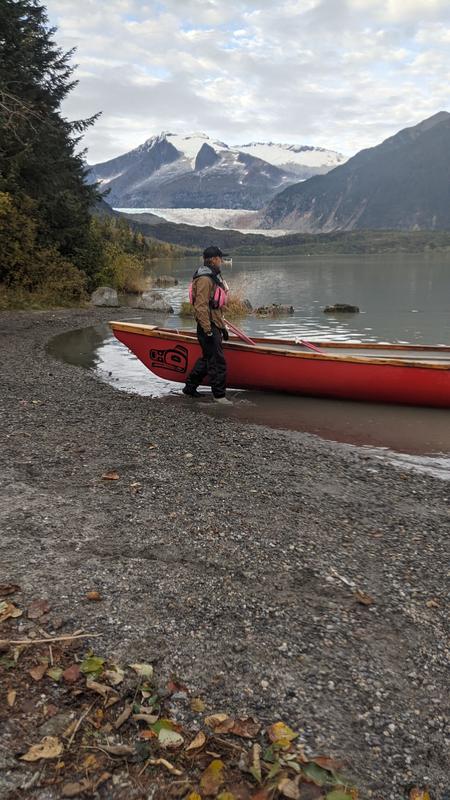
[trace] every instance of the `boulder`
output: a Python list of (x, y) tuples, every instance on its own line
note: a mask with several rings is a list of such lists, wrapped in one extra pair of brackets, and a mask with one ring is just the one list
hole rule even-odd
[(262, 316), (275, 316), (290, 315), (294, 314), (294, 307), (292, 306), (276, 304), (260, 307), (254, 311), (255, 315)]
[(166, 301), (161, 294), (151, 291), (146, 291), (141, 294), (135, 303), (133, 303), (133, 307), (146, 310), (163, 313), (170, 314), (174, 313), (174, 309)]
[(324, 307), (324, 313), (359, 313), (360, 310), (359, 307), (353, 305), (347, 304), (336, 303), (336, 304)]
[(119, 307), (119, 302), (118, 295), (117, 291), (113, 288), (108, 286), (101, 286), (94, 291), (91, 296), (91, 303), (96, 306), (115, 307)]
[(172, 276), (168, 275), (159, 275), (154, 280), (154, 284), (159, 287), (172, 286), (178, 285), (178, 280)]

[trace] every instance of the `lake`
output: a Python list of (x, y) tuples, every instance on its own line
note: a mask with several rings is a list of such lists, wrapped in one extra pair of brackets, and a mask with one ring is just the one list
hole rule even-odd
[[(331, 256), (234, 257), (232, 268), (224, 268), (224, 275), (231, 288), (250, 301), (254, 307), (275, 303), (294, 305), (294, 315), (272, 319), (250, 316), (237, 322), (250, 335), (305, 338), (311, 340), (359, 341), (428, 344), (450, 344), (450, 255), (431, 254), (421, 255)], [(380, 405), (249, 392), (233, 392), (235, 403), (231, 409), (218, 409), (210, 403), (200, 403), (201, 410), (270, 426), (309, 432), (331, 440), (378, 448), (377, 453), (411, 466), (428, 468), (444, 477), (450, 476), (450, 414), (449, 410)], [(179, 396), (181, 385), (159, 379), (151, 373), (113, 337), (106, 325), (75, 332), (57, 337), (49, 348), (59, 357), (94, 369), (100, 379), (110, 382), (118, 389), (164, 398), (169, 402), (184, 401)], [(155, 274), (170, 274), (178, 279), (178, 285), (160, 291), (177, 311), (187, 298), (188, 285), (199, 260), (190, 259), (160, 261), (153, 267)], [(129, 320), (175, 328), (193, 326), (193, 321), (181, 319), (177, 313), (166, 317), (130, 308)], [(360, 307), (360, 314), (331, 315), (323, 312), (325, 305), (345, 302)]]

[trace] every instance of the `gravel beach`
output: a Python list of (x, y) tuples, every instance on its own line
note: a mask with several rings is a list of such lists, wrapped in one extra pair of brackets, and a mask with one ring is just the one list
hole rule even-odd
[[(413, 786), (429, 787), (432, 800), (450, 800), (449, 751), (448, 608), (444, 594), (449, 575), (450, 485), (432, 476), (404, 472), (354, 449), (324, 442), (307, 435), (276, 431), (192, 412), (191, 401), (165, 402), (122, 393), (98, 381), (91, 372), (52, 360), (45, 348), (50, 338), (61, 332), (129, 315), (129, 308), (40, 312), (5, 312), (0, 315), (1, 385), (0, 390), (1, 531), (0, 583), (19, 583), (23, 605), (37, 598), (47, 598), (59, 631), (81, 628), (100, 634), (94, 648), (123, 660), (152, 661), (162, 681), (174, 673), (207, 702), (208, 712), (251, 713), (263, 721), (283, 720), (301, 733), (308, 750), (347, 759), (364, 798), (403, 800)], [(101, 603), (86, 602), (87, 591), (99, 591)], [(102, 474), (116, 470), (120, 480), (101, 480)], [(27, 622), (18, 621), (18, 630), (26, 633)]]

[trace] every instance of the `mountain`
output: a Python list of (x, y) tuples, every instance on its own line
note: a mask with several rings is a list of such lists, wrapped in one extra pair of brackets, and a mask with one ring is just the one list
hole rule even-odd
[(325, 174), (291, 186), (278, 194), (268, 205), (261, 216), (260, 228), (280, 228), (312, 233), (364, 229), (429, 230), (450, 229), (450, 113), (440, 112), (415, 126), (403, 130), (373, 148), (363, 150), (343, 164)]
[(283, 144), (270, 142), (266, 143), (254, 142), (248, 144), (235, 146), (238, 150), (261, 159), (291, 174), (296, 175), (297, 179), (307, 179), (317, 174), (324, 174), (340, 164), (345, 163), (346, 157), (339, 153), (319, 147), (301, 145)]
[(276, 194), (286, 187), (319, 171), (325, 171), (343, 160), (343, 156), (324, 149), (301, 146), (251, 143), (243, 146), (231, 147), (202, 133), (183, 135), (163, 132), (126, 154), (91, 167), (90, 181), (99, 182), (102, 189), (108, 189), (107, 201), (113, 206), (125, 208), (154, 207), (260, 209)]

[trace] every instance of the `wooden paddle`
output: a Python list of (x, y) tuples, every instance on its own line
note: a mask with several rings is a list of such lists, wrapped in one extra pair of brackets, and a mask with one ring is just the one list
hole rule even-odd
[(228, 321), (229, 320), (223, 319), (229, 329), (237, 336), (245, 342), (253, 346), (256, 346), (256, 342), (250, 338), (241, 330)]
[[(224, 319), (227, 326), (237, 336), (245, 342), (255, 347), (257, 343), (246, 335), (245, 333), (226, 319)], [(307, 341), (297, 339), (296, 343), (301, 345), (318, 353), (323, 353), (320, 349), (313, 344)]]

